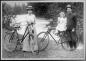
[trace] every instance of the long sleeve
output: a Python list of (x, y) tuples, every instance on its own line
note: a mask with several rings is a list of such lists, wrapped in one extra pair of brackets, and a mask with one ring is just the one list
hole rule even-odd
[(66, 26), (67, 22), (67, 18), (60, 18), (59, 16), (58, 21), (59, 22), (56, 28), (57, 29), (60, 31), (65, 31), (67, 27)]

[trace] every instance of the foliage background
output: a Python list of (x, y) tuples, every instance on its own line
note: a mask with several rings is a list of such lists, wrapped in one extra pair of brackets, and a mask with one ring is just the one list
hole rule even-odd
[[(53, 19), (53, 20), (50, 24), (50, 25), (54, 25), (56, 21), (55, 22), (57, 15), (58, 17), (58, 13), (62, 10), (66, 11), (66, 6), (67, 4), (71, 4), (72, 6), (72, 8), (73, 12), (77, 13), (78, 17), (78, 21), (77, 24), (78, 22), (77, 26), (77, 30), (78, 28), (77, 32), (79, 36), (80, 39), (83, 40), (83, 21), (84, 21), (83, 17), (83, 13), (84, 7), (83, 9), (84, 5), (83, 7), (84, 4), (81, 2), (61, 2), (57, 3), (56, 1), (56, 3), (54, 2), (50, 3), (52, 2), (46, 3), (38, 2), (40, 3), (28, 3), (28, 5), (32, 5), (34, 9), (33, 11), (37, 17), (40, 17), (48, 19)], [(3, 24), (2, 22), (3, 26), (7, 21), (8, 23), (8, 20), (4, 20), (4, 16), (13, 15), (26, 14), (27, 13), (25, 4), (23, 4), (20, 6), (15, 4), (15, 6), (13, 7), (10, 5), (6, 3), (2, 3), (2, 13), (3, 21), (2, 19)]]

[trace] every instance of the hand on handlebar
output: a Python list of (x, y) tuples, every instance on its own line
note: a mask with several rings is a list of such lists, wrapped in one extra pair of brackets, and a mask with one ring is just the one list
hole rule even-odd
[(36, 24), (32, 22), (27, 22), (27, 24), (28, 26)]

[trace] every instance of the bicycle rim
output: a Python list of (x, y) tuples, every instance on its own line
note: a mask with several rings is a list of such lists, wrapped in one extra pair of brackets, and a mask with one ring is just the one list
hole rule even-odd
[[(13, 39), (12, 35), (6, 35), (4, 40), (5, 42), (4, 42), (4, 48), (7, 51), (11, 52), (15, 50), (15, 47), (16, 47), (16, 39), (18, 39), (16, 38), (16, 39)], [(12, 40), (13, 39), (13, 40)]]
[(49, 35), (45, 33), (47, 32), (42, 32), (40, 33), (39, 33), (37, 37), (38, 39), (37, 38), (38, 42), (38, 47), (39, 51), (43, 51), (48, 47), (49, 41)]
[[(72, 51), (76, 50), (76, 49), (78, 45), (79, 44), (75, 41), (63, 41), (65, 42), (61, 42), (63, 43), (61, 44), (63, 49), (68, 51)], [(76, 46), (75, 47), (75, 45), (76, 45)]]

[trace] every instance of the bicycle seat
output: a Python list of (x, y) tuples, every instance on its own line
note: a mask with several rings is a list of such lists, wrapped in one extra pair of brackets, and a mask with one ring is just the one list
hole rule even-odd
[(65, 31), (58, 31), (58, 35), (61, 36), (65, 34), (67, 32)]
[(14, 30), (16, 30), (20, 29), (20, 26), (16, 27), (14, 27)]

